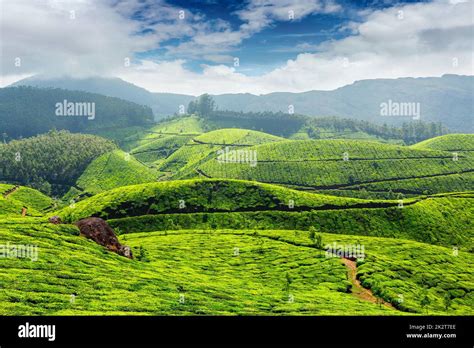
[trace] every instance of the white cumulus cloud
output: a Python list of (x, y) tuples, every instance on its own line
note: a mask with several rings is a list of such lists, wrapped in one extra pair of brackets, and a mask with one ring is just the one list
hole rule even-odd
[[(365, 10), (359, 14), (360, 21), (347, 23), (346, 30), (351, 30), (351, 35), (342, 39), (326, 41), (319, 45), (298, 45), (295, 57), (270, 72), (258, 75), (246, 75), (245, 60), (234, 68), (232, 56), (226, 51), (241, 44), (245, 38), (286, 18), (288, 11), (294, 11), (295, 20), (314, 13), (328, 13), (342, 11), (335, 1), (305, 0), (252, 0), (244, 7), (235, 13), (244, 23), (234, 31), (227, 22), (220, 20), (206, 20), (202, 14), (185, 12), (184, 18), (178, 18), (179, 9), (160, 1), (144, 0), (102, 1), (82, 0), (59, 1), (55, 0), (0, 0), (2, 11), (1, 19), (2, 79), (0, 86), (12, 82), (17, 78), (33, 74), (114, 75), (155, 92), (171, 92), (198, 95), (204, 93), (249, 93), (260, 94), (278, 91), (298, 92), (317, 89), (329, 90), (364, 79), (379, 78), (438, 76), (448, 73), (473, 75), (473, 0), (438, 0), (428, 3), (405, 4), (378, 10)], [(188, 69), (186, 63), (198, 56), (214, 61), (216, 65), (205, 65), (200, 73)], [(156, 48), (167, 50), (159, 59), (146, 58), (132, 59), (136, 53)], [(172, 47), (162, 47), (163, 42), (171, 38), (178, 38), (182, 43)], [(131, 14), (141, 11), (142, 20), (131, 19)], [(126, 67), (123, 60), (127, 57), (131, 57), (131, 65)], [(21, 67), (15, 66), (15, 58), (21, 58)], [(163, 6), (157, 8), (151, 6), (158, 3)]]
[(153, 91), (185, 93), (197, 95), (207, 92), (215, 94), (230, 93), (249, 93), (262, 94), (277, 91), (299, 92), (318, 89), (323, 90), (331, 90), (363, 79), (380, 78), (439, 76), (447, 73), (473, 75), (473, 38), (472, 1), (468, 1), (452, 3), (448, 1), (438, 1), (431, 3), (409, 4), (366, 13), (362, 22), (349, 24), (353, 31), (353, 35), (340, 40), (326, 42), (316, 48), (316, 53), (301, 53), (282, 66), (268, 73), (258, 76), (247, 76), (229, 65), (205, 66), (201, 75), (185, 69), (183, 60), (164, 63), (141, 62), (149, 67), (147, 75), (138, 74), (135, 68), (120, 73), (123, 78)]

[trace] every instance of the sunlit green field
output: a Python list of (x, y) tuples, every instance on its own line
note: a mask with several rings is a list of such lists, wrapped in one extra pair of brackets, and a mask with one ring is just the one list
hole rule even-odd
[[(212, 130), (197, 117), (189, 117), (189, 123), (176, 119), (152, 127), (116, 132), (116, 144), (97, 137), (52, 132), (46, 136), (1, 145), (11, 155), (21, 143), (28, 145), (22, 162), (16, 164), (16, 170), (2, 171), (16, 179), (0, 183), (0, 315), (473, 315), (474, 203), (472, 135), (441, 136), (409, 147), (370, 141), (342, 140), (291, 140), (253, 130), (241, 129)], [(113, 228), (121, 243), (132, 247), (133, 259), (123, 257), (80, 235), (75, 222), (88, 217), (101, 217)], [(257, 165), (216, 162), (217, 150), (227, 147), (257, 151)], [(37, 246), (37, 255), (5, 255), (5, 247), (18, 246)], [(75, 149), (72, 157), (67, 157), (67, 148), (85, 139), (93, 145), (87, 154)], [(60, 159), (49, 172), (38, 151), (56, 153)], [(326, 251), (331, 248), (356, 249), (364, 253), (355, 257), (336, 256)], [(48, 181), (34, 182), (39, 191), (27, 186), (43, 174)], [(62, 219), (62, 224), (54, 225), (47, 219), (57, 215)], [(116, 147), (121, 135), (128, 146)], [(38, 139), (42, 139), (46, 147), (38, 150)]]
[[(87, 315), (127, 315), (336, 315), (354, 315), (457, 314), (473, 314), (472, 280), (474, 275), (469, 266), (474, 261), (472, 254), (461, 252), (455, 255), (452, 249), (403, 240), (322, 234), (323, 244), (363, 245), (365, 249), (365, 260), (358, 263), (357, 274), (363, 285), (394, 306), (378, 304), (355, 296), (356, 290), (348, 277), (348, 270), (338, 257), (327, 257), (324, 251), (315, 247), (307, 231), (251, 230), (190, 230), (137, 233), (121, 236), (121, 242), (132, 247), (136, 259), (130, 260), (107, 251), (102, 247), (78, 235), (78, 229), (69, 225), (54, 226), (33, 218), (0, 221), (0, 241), (15, 244), (34, 244), (38, 246), (38, 260), (18, 259), (2, 259), (0, 315)], [(423, 308), (420, 304), (419, 297), (425, 284), (431, 284), (427, 294), (431, 303)], [(443, 300), (447, 293), (452, 297), (452, 304), (446, 309)]]

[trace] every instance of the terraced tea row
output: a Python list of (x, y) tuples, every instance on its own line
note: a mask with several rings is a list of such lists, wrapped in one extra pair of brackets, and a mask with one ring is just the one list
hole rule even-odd
[[(3, 258), (0, 262), (0, 314), (6, 315), (273, 315), (400, 315), (412, 313), (447, 314), (468, 314), (473, 312), (471, 254), (460, 251), (456, 256), (451, 249), (402, 240), (321, 234), (324, 244), (344, 246), (364, 246), (365, 260), (358, 262), (357, 275), (365, 287), (397, 308), (393, 309), (358, 298), (347, 276), (348, 270), (338, 257), (326, 257), (325, 252), (315, 248), (309, 232), (303, 231), (188, 230), (132, 234), (123, 236), (120, 241), (131, 246), (137, 259), (132, 260), (110, 253), (95, 243), (79, 236), (75, 226), (42, 224), (36, 219), (26, 218), (16, 224), (6, 224), (0, 219), (0, 242), (18, 245), (36, 245), (38, 252), (36, 262), (26, 258)], [(426, 293), (430, 303), (425, 306), (420, 303), (420, 294)], [(445, 305), (444, 297), (450, 297), (449, 307)], [(423, 289), (429, 284), (431, 289)]]
[(138, 185), (119, 188), (102, 193), (78, 203), (73, 207), (67, 207), (58, 213), (66, 222), (73, 222), (85, 217), (94, 216), (106, 219), (122, 233), (145, 231), (201, 228), (266, 229), (307, 229), (312, 226), (323, 232), (379, 236), (412, 239), (429, 243), (451, 246), (461, 246), (469, 250), (474, 247), (472, 216), (474, 201), (472, 193), (447, 194), (427, 197), (406, 199), (401, 202), (397, 200), (366, 200), (313, 194), (289, 189), (280, 186), (241, 181), (211, 179), (213, 180), (189, 180)]
[(471, 176), (474, 171), (474, 159), (469, 152), (455, 153), (431, 150), (420, 150), (415, 148), (361, 141), (321, 141), (287, 141), (250, 147), (246, 151), (253, 151), (258, 159), (253, 166), (246, 162), (235, 159), (225, 162), (218, 160), (216, 153), (204, 163), (184, 172), (183, 177), (195, 177), (199, 175), (209, 178), (227, 178), (248, 180), (321, 190), (329, 190), (340, 189), (395, 192), (417, 194), (428, 194), (472, 190), (474, 189), (474, 181)]
[(196, 137), (172, 154), (160, 165), (159, 169), (166, 172), (168, 171), (173, 173), (173, 178), (181, 178), (188, 173), (195, 173), (195, 170), (198, 165), (215, 156), (221, 149), (229, 146), (240, 147), (247, 147), (260, 144), (279, 142), (285, 139), (261, 132), (239, 129), (222, 129), (200, 135)]

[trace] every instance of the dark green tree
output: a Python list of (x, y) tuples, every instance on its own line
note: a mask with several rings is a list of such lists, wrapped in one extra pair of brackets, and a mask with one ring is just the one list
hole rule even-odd
[(426, 313), (428, 313), (428, 306), (430, 305), (431, 301), (429, 298), (427, 289), (426, 288), (421, 292), (420, 301), (420, 305), (422, 309), (425, 309), (426, 307)]
[(286, 272), (285, 277), (284, 291), (287, 292), (289, 292), (291, 284), (293, 281), (293, 280), (289, 274), (290, 273)]
[(449, 292), (450, 291), (446, 292), (443, 298), (444, 307), (446, 311), (447, 313), (450, 307), (451, 307), (452, 303), (452, 301), (451, 296)]
[(216, 110), (216, 106), (215, 102), (211, 96), (207, 94), (202, 94), (197, 100), (193, 101), (191, 101), (188, 105), (188, 114), (196, 114), (200, 116), (205, 117), (211, 116), (214, 111)]

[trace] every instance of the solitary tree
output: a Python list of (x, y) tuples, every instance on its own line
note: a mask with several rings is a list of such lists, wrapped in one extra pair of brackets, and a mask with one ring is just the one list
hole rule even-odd
[(196, 114), (197, 112), (197, 101), (190, 101), (188, 105), (187, 112), (189, 114)]
[(202, 94), (197, 100), (193, 101), (190, 102), (188, 106), (188, 113), (191, 114), (197, 114), (200, 116), (209, 116), (213, 113), (212, 112), (216, 110), (216, 106), (215, 102), (211, 96), (207, 94)]
[(141, 245), (140, 244), (139, 251), (139, 252), (137, 256), (137, 260), (140, 261), (146, 262), (150, 262), (149, 258), (148, 257), (148, 253), (145, 248)]
[(309, 238), (314, 242), (315, 237), (316, 233), (316, 230), (314, 226), (310, 226), (308, 232), (309, 230)]
[(452, 304), (452, 301), (451, 296), (449, 292), (446, 292), (443, 299), (444, 305), (444, 307), (446, 311), (447, 313)]
[(314, 238), (314, 244), (315, 248), (320, 249), (324, 248), (323, 247), (323, 243), (322, 236), (320, 233), (317, 233)]
[(290, 273), (286, 272), (285, 277), (285, 281), (284, 290), (285, 292), (289, 292), (291, 284), (293, 280), (289, 274)]
[(429, 298), (428, 293), (426, 289), (424, 289), (421, 295), (420, 304), (420, 305), (422, 308), (422, 309), (426, 308), (426, 313), (428, 313), (428, 306), (430, 305), (431, 301)]

